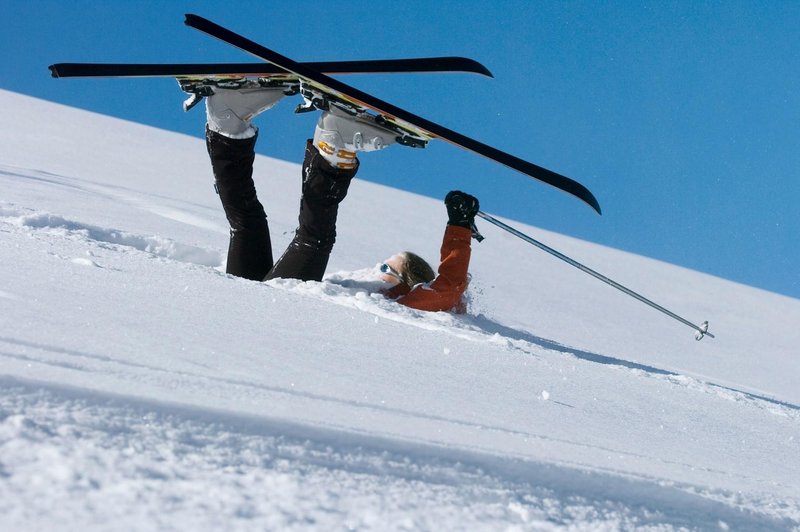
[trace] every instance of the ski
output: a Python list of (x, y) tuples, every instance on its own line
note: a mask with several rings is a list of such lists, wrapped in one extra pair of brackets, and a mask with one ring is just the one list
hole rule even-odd
[[(82, 77), (173, 77), (178, 78), (187, 77), (194, 78), (207, 76), (218, 77), (241, 77), (250, 76), (265, 77), (287, 75), (286, 71), (272, 64), (258, 63), (183, 64), (56, 63), (48, 67), (53, 78)], [(493, 77), (490, 71), (482, 64), (472, 59), (460, 57), (434, 57), (430, 58), (312, 62), (303, 63), (309, 69), (330, 74), (379, 74), (402, 73), (473, 73), (489, 77)]]
[(298, 77), (302, 83), (309, 86), (312, 93), (317, 91), (336, 100), (348, 102), (358, 107), (369, 109), (378, 114), (378, 119), (387, 121), (407, 131), (420, 133), (422, 137), (441, 139), (459, 147), (495, 161), (563, 191), (583, 201), (600, 214), (601, 210), (598, 201), (590, 191), (581, 184), (567, 177), (512, 155), (411, 113), (326, 75), (301, 63), (296, 62), (280, 54), (200, 16), (187, 14), (184, 24), (241, 49)]

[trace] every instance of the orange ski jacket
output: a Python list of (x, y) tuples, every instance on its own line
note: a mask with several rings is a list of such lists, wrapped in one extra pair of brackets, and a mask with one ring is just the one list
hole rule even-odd
[(410, 289), (405, 283), (398, 284), (385, 292), (386, 297), (394, 299), (399, 303), (412, 308), (428, 311), (454, 311), (458, 313), (467, 312), (462, 297), (468, 285), (468, 270), (471, 253), (471, 241), (472, 233), (470, 229), (453, 225), (448, 225), (444, 234), (440, 253), (441, 259), (436, 278), (429, 283), (419, 284)]

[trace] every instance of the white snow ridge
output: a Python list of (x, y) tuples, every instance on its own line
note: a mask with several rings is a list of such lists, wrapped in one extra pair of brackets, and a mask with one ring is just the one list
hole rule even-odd
[[(371, 293), (367, 272), (382, 259), (407, 248), (436, 260), (446, 214), (440, 201), (356, 180), (341, 210), (337, 244), (324, 283), (278, 280), (260, 284), (224, 274), (228, 226), (214, 191), (204, 141), (0, 91), (0, 103), (7, 112), (0, 131), (0, 476), (0, 530), (800, 530), (800, 428), (799, 301), (516, 223), (512, 224), (688, 318), (709, 320), (716, 338), (695, 342), (691, 330), (502, 232), (481, 226), (486, 241), (474, 245), (469, 314), (427, 313), (405, 308)], [(280, 254), (295, 230), (300, 181), (298, 165), (258, 156), (256, 183), (269, 217), (275, 254)], [(361, 174), (368, 175), (371, 153), (363, 156)]]

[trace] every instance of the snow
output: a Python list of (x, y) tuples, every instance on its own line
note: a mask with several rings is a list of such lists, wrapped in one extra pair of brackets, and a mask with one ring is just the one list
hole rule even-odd
[[(216, 196), (202, 140), (0, 91), (6, 118), (0, 132), (0, 510), (1, 530), (467, 529), (471, 530), (800, 529), (800, 430), (799, 301), (514, 222), (510, 224), (696, 323), (708, 319), (715, 337), (695, 342), (692, 330), (488, 224), (480, 227), (487, 240), (474, 245), (469, 315), (409, 310), (370, 292), (372, 266), (399, 251), (409, 249), (435, 260), (446, 218), (441, 202), (357, 180), (341, 209), (338, 241), (324, 283), (277, 280), (262, 284), (226, 276), (227, 225)], [(275, 254), (281, 253), (293, 233), (299, 196), (299, 165), (258, 156), (256, 182), (269, 216)], [(260, 143), (269, 143), (269, 114), (263, 119)], [(369, 176), (372, 153), (364, 155), (360, 177)], [(202, 129), (203, 113), (187, 114)]]

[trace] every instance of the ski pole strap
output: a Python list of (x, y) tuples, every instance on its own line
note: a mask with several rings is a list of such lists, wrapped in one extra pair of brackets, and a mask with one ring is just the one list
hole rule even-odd
[(548, 253), (615, 288), (688, 326), (696, 331), (695, 339), (699, 341), (705, 336), (716, 338), (713, 334), (708, 331), (708, 322), (706, 321), (699, 326), (670, 311), (622, 285), (611, 279), (595, 271), (567, 256), (519, 231), (495, 218), (479, 210), (477, 216)]

